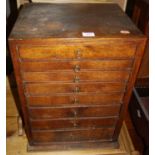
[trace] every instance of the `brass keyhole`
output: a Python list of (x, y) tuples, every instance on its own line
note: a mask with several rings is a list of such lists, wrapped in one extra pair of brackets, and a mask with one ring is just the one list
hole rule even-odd
[(79, 72), (80, 70), (80, 66), (79, 65), (75, 65), (74, 70), (75, 72)]
[(74, 81), (76, 83), (78, 83), (80, 80), (81, 79), (77, 76), (75, 76)]

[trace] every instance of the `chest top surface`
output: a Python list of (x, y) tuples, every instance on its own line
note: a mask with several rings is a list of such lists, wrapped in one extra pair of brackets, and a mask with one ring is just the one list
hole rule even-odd
[[(139, 31), (129, 18), (121, 9), (117, 4), (50, 4), (33, 3), (29, 4), (25, 4), (19, 14), (18, 18), (10, 35), (10, 39), (22, 39), (45, 38), (83, 38), (82, 32), (94, 32), (87, 35), (95, 34), (95, 37), (101, 38), (106, 37), (121, 37), (142, 36), (141, 32)], [(119, 32), (127, 33), (129, 30), (130, 34), (123, 34)]]

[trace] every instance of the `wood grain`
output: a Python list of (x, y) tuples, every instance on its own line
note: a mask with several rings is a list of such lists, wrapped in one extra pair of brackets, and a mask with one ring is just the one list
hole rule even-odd
[(29, 116), (32, 118), (66, 118), (83, 117), (96, 117), (113, 116), (118, 116), (120, 109), (120, 105), (117, 105), (113, 106), (107, 106), (91, 107), (87, 107), (69, 108), (51, 108), (47, 107), (41, 108), (29, 108)]
[(108, 60), (104, 59), (106, 60), (82, 60), (76, 60), (72, 61), (64, 60), (47, 61), (40, 61), (42, 62), (34, 61), (21, 61), (20, 66), (21, 69), (25, 72), (33, 72), (54, 71), (67, 71), (71, 70), (75, 71), (77, 65), (79, 67), (80, 71), (89, 70), (124, 70), (122, 69), (130, 70), (132, 66), (133, 62), (133, 60), (131, 59), (121, 59), (117, 60), (113, 59), (112, 60)]
[[(20, 15), (17, 20), (13, 31), (10, 36), (11, 39), (24, 39), (47, 38), (83, 38), (82, 32), (95, 32), (95, 38), (101, 37), (114, 36), (128, 37), (137, 36), (142, 37), (142, 35), (136, 27), (120, 8), (118, 5), (114, 4), (84, 4), (48, 4), (32, 3), (30, 4), (26, 4), (21, 11)], [(125, 35), (119, 32), (122, 30), (126, 30), (129, 31), (129, 34)], [(108, 21), (109, 22), (105, 22), (105, 20)]]
[(36, 143), (38, 142), (43, 143), (50, 142), (54, 143), (55, 142), (72, 142), (76, 141), (80, 143), (80, 141), (99, 140), (106, 140), (111, 138), (113, 134), (114, 130), (113, 128), (109, 128), (105, 129), (93, 129), (79, 130), (72, 131), (74, 130), (68, 131), (38, 131), (34, 131), (33, 134), (33, 139)]
[(106, 105), (111, 104), (113, 105), (122, 103), (124, 93), (120, 93), (102, 94), (97, 93), (93, 94), (78, 94), (66, 95), (62, 95), (44, 96), (27, 96), (27, 100), (28, 104), (29, 105), (33, 107), (38, 106), (74, 106), (97, 105)]
[(39, 60), (43, 60), (62, 59), (95, 59), (118, 58), (133, 58), (133, 57), (135, 53), (135, 46), (133, 45), (128, 46), (128, 43), (125, 47), (124, 43), (123, 45), (116, 45), (115, 43), (115, 47), (114, 49), (112, 44), (104, 44), (102, 45), (88, 45), (82, 46), (70, 45), (65, 46), (61, 45), (62, 46), (41, 47), (41, 45), (37, 47), (33, 46), (19, 46), (18, 51), (19, 51), (19, 55), (21, 59), (26, 61), (29, 60), (34, 61)]
[(71, 71), (69, 72), (24, 72), (22, 73), (22, 77), (23, 81), (28, 82), (63, 82), (76, 82), (77, 77), (78, 79), (78, 81), (81, 82), (99, 81), (112, 82), (120, 81), (121, 82), (127, 82), (129, 77), (129, 71), (123, 70), (125, 71), (87, 71), (75, 73)]
[(94, 83), (94, 82), (92, 83), (78, 83), (80, 84), (72, 83), (59, 84), (49, 83), (31, 83), (25, 84), (25, 93), (28, 95), (34, 96), (37, 95), (50, 95), (55, 94), (72, 93), (102, 93), (119, 92), (125, 92), (126, 84), (127, 83), (106, 83), (98, 82)]
[(108, 117), (104, 118), (100, 117), (102, 118), (77, 118), (76, 120), (74, 119), (58, 119), (31, 119), (31, 124), (32, 130), (57, 130), (61, 129), (62, 130), (74, 128), (100, 128), (104, 126), (106, 127), (110, 127), (110, 126), (114, 127), (118, 119), (118, 117)]

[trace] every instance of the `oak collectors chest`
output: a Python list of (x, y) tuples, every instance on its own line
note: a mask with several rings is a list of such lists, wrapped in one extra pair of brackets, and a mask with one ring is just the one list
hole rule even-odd
[(145, 45), (146, 39), (125, 14), (116, 4), (46, 4), (32, 3), (24, 6), (21, 11), (9, 38), (10, 51), (12, 57), (21, 105), (23, 120), (25, 124), (25, 129), (29, 144), (31, 149), (53, 149), (86, 148), (95, 147), (112, 146), (116, 143), (131, 93), (140, 64)]

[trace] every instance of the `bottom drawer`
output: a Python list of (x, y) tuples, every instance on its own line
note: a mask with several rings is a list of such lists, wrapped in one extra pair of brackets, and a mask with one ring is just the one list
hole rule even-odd
[(111, 140), (114, 132), (114, 128), (99, 128), (97, 129), (88, 129), (82, 130), (60, 131), (33, 131), (32, 134), (33, 142), (42, 143), (66, 142), (70, 142), (87, 141), (104, 140)]

